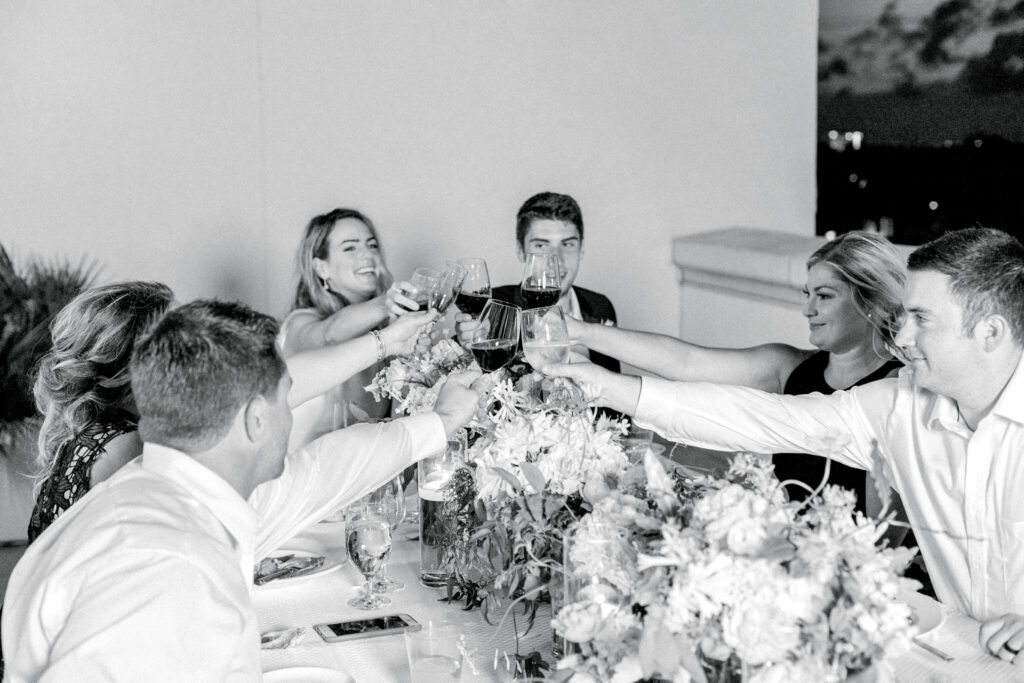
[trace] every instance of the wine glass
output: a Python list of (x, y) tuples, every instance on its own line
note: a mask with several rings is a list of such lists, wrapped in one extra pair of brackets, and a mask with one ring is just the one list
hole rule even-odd
[(568, 362), (569, 353), (569, 337), (563, 310), (558, 306), (525, 310), (521, 316), (523, 350), (527, 360), (534, 369), (538, 371), (543, 365)]
[(455, 299), (466, 276), (466, 269), (457, 262), (448, 262), (446, 270), (440, 276), (438, 283), (430, 300), (430, 306), (440, 313), (444, 314)]
[(491, 294), (491, 285), (485, 260), (478, 258), (463, 258), (456, 262), (465, 269), (466, 274), (462, 282), (455, 300), (456, 305), (461, 312), (478, 317)]
[(392, 603), (389, 598), (373, 593), (373, 579), (386, 561), (391, 549), (391, 528), (385, 516), (369, 506), (361, 506), (352, 512), (347, 523), (347, 546), (351, 559), (367, 581), (363, 596), (354, 598), (348, 601), (348, 605), (363, 610), (372, 610)]
[(561, 265), (560, 258), (557, 253), (539, 253), (526, 254), (524, 272), (520, 287), (522, 296), (528, 309), (548, 307), (556, 305), (561, 295), (561, 288), (560, 279)]
[(519, 307), (492, 299), (487, 301), (481, 314), (477, 328), (474, 332), (470, 348), (479, 365), (484, 372), (492, 372), (501, 368), (515, 357), (520, 335), (520, 311)]
[[(388, 521), (390, 529), (393, 533), (406, 516), (406, 508), (400, 474), (363, 498), (361, 503), (375, 512), (380, 514)], [(402, 590), (405, 586), (404, 582), (387, 578), (387, 564), (385, 561), (373, 586), (378, 593)]]
[(411, 277), (410, 282), (416, 290), (411, 296), (419, 305), (417, 310), (426, 310), (431, 304), (432, 297), (436, 296), (436, 291), (439, 286), (441, 275), (439, 271), (428, 268), (417, 268)]

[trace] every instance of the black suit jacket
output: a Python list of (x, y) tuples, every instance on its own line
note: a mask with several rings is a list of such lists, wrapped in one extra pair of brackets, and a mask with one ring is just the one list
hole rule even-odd
[[(605, 324), (607, 320), (617, 325), (617, 319), (614, 307), (607, 297), (599, 293), (576, 286), (572, 286), (578, 300), (582, 318), (585, 322)], [(521, 296), (520, 286), (517, 284), (501, 286), (492, 289), (492, 298), (527, 309), (529, 307)], [(622, 370), (619, 361), (609, 356), (593, 351), (589, 351), (590, 360), (600, 366), (617, 373)]]

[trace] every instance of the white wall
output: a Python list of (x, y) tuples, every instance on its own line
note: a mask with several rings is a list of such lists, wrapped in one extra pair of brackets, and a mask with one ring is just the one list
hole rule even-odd
[(527, 196), (542, 189), (570, 193), (581, 202), (586, 222), (586, 257), (578, 282), (612, 296), (627, 326), (670, 332), (678, 330), (679, 295), (670, 251), (673, 236), (739, 223), (811, 235), (814, 209), (816, 3), (806, 0), (745, 0), (742, 4), (669, 0), (635, 3), (601, 0), (554, 2), (381, 2), (275, 0), (230, 2), (109, 0), (86, 7), (51, 1), (0, 1), (0, 240), (17, 253), (97, 258), (105, 279), (152, 278), (167, 281), (184, 301), (204, 294), (237, 297), (275, 314), (284, 313), (292, 291), (292, 257), (302, 227), (312, 214), (344, 204), (361, 208), (377, 221), (395, 275), (456, 255), (484, 255), (497, 283), (519, 279), (513, 248), (514, 212)]
[(19, 254), (95, 259), (103, 268), (103, 279), (147, 278), (168, 282), (183, 300), (209, 294), (237, 297), (262, 305), (265, 301), (261, 125), (258, 94), (258, 6), (252, 3), (171, 3), (122, 0), (99, 3), (34, 2), (0, 2), (0, 240)]

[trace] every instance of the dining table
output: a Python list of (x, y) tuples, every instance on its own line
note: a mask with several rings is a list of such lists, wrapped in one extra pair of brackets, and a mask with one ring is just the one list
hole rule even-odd
[[(325, 642), (311, 626), (400, 613), (407, 614), (421, 624), (444, 624), (458, 633), (468, 649), (527, 654), (536, 651), (547, 661), (554, 663), (550, 604), (542, 603), (530, 625), (521, 609), (491, 609), (487, 615), (479, 608), (467, 609), (462, 600), (448, 600), (446, 588), (425, 587), (419, 580), (419, 530), (416, 522), (408, 519), (395, 530), (387, 571), (388, 577), (404, 582), (404, 588), (387, 594), (392, 604), (367, 612), (347, 605), (349, 600), (362, 592), (365, 580), (346, 556), (343, 523), (317, 523), (287, 543), (280, 553), (303, 552), (325, 555), (327, 562), (317, 573), (274, 581), (254, 588), (254, 600), (261, 633), (298, 629), (288, 646), (265, 648), (261, 652), (263, 673), (294, 667), (317, 667), (344, 672), (358, 683), (409, 682), (411, 677), (404, 635), (397, 633), (335, 643)], [(915, 642), (907, 651), (888, 660), (896, 682), (904, 683), (983, 683), (1024, 680), (1024, 665), (1014, 666), (988, 654), (978, 642), (979, 622), (924, 595), (917, 599), (940, 615), (938, 625), (916, 638), (931, 650)], [(950, 662), (935, 652), (947, 654)], [(409, 510), (417, 504), (410, 499)]]

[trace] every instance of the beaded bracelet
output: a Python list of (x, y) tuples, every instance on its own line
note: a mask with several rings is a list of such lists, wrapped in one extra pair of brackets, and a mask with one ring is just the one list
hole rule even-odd
[(386, 357), (386, 348), (380, 334), (377, 330), (371, 330), (370, 333), (375, 339), (377, 347), (377, 361), (380, 362)]

